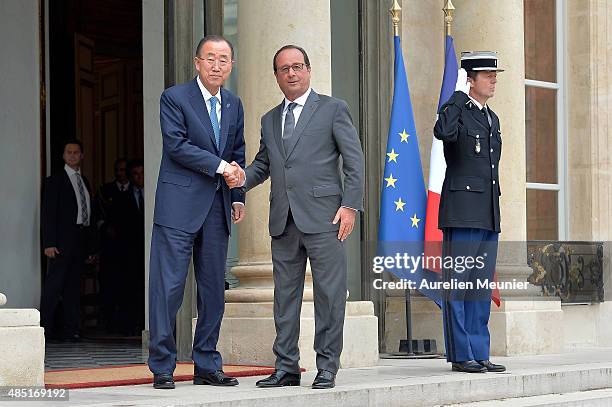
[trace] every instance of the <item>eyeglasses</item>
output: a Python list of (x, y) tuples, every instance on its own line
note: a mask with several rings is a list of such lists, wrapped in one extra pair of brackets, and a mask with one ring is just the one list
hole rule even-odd
[(234, 62), (235, 61), (229, 60), (231, 59), (222, 58), (218, 59), (210, 57), (208, 58), (201, 58), (197, 56), (195, 58), (199, 60), (204, 61), (208, 66), (213, 67), (217, 62), (219, 67), (223, 68)]
[(306, 65), (303, 63), (297, 63), (290, 66), (284, 66), (276, 70), (279, 71), (284, 74), (288, 74), (290, 69), (291, 69), (296, 73), (297, 73), (303, 70)]

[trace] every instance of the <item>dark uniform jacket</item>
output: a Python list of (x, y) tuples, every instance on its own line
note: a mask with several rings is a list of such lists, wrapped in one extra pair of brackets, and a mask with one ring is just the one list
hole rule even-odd
[(464, 92), (456, 91), (440, 109), (438, 119), (434, 128), (434, 136), (444, 142), (444, 153), (447, 167), (441, 194), (438, 228), (442, 229), (451, 227), (476, 228), (500, 232), (500, 218), (499, 197), (501, 193), (499, 182), (499, 165), (502, 143), (499, 117), (487, 107), (491, 120), (490, 127), (486, 113), (480, 110)]

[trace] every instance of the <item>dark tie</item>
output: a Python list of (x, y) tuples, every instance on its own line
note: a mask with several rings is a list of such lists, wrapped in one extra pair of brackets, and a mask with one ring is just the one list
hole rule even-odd
[(81, 215), (82, 225), (87, 226), (88, 224), (88, 213), (87, 202), (85, 194), (85, 188), (84, 188), (80, 173), (76, 172), (75, 174), (77, 183), (77, 187), (79, 195), (79, 199), (81, 206)]
[(219, 150), (220, 142), (220, 128), (216, 110), (216, 103), (218, 102), (217, 98), (214, 96), (209, 99), (211, 108), (210, 111), (210, 118), (214, 133), (216, 146)]
[(492, 121), (487, 108), (485, 107), (484, 106), (481, 110), (481, 111), (486, 117), (489, 124), (490, 127), (492, 123)]
[(284, 124), (282, 137), (285, 150), (287, 152), (288, 143), (286, 142), (292, 137), (295, 127), (295, 120), (293, 110), (297, 103), (293, 102), (288, 105)]
[(141, 212), (144, 210), (144, 201), (143, 196), (142, 189), (137, 189), (138, 207)]

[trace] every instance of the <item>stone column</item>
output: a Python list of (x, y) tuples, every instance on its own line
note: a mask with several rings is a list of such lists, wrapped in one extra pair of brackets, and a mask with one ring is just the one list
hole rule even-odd
[(461, 51), (472, 50), (494, 50), (498, 52), (499, 64), (507, 70), (499, 74), (495, 96), (488, 102), (500, 118), (503, 141), (502, 158), (500, 164), (500, 184), (502, 188), (501, 204), (502, 222), (502, 238), (507, 241), (524, 241), (526, 237), (526, 184), (525, 135), (524, 47), (523, 0), (509, 0), (493, 4), (486, 0), (454, 0), (456, 10), (453, 26), (453, 34), (455, 41), (455, 47), (459, 58)]
[[(524, 20), (522, 0), (509, 0), (493, 4), (486, 0), (455, 0), (456, 16), (454, 22), (454, 35), (457, 53), (466, 50), (497, 50), (500, 64), (506, 71), (499, 74), (495, 97), (490, 100), (490, 105), (500, 118), (503, 141), (502, 159), (500, 163), (501, 215), (502, 220), (497, 270), (498, 281), (524, 281), (531, 272), (526, 263), (526, 184), (524, 53)], [(492, 354), (499, 355), (554, 353), (562, 350), (563, 341), (558, 328), (562, 323), (562, 313), (559, 301), (532, 301), (538, 290), (534, 287), (527, 291), (514, 291), (502, 290), (502, 305), (499, 309), (493, 304), (490, 325)]]
[(142, 336), (143, 340), (143, 352), (148, 353), (148, 331), (149, 327), (148, 308), (148, 301), (149, 291), (148, 287), (150, 250), (155, 196), (160, 160), (162, 153), (162, 141), (159, 122), (159, 102), (160, 96), (164, 89), (164, 48), (159, 44), (164, 44), (164, 6), (155, 0), (143, 0), (143, 109), (145, 173), (145, 274), (145, 331)]
[[(612, 199), (611, 166), (609, 157), (612, 152), (612, 100), (609, 96), (612, 92), (612, 50), (610, 39), (612, 35), (612, 0), (591, 1), (569, 0), (567, 4), (567, 46), (566, 87), (568, 100), (567, 109), (568, 202), (569, 236), (570, 240), (599, 241), (609, 242), (612, 238), (612, 208), (609, 203)], [(612, 256), (612, 249), (609, 243), (604, 244), (604, 290), (606, 302), (595, 304), (564, 307), (566, 322), (574, 314), (572, 323), (566, 323), (566, 340), (569, 344), (586, 343), (609, 347), (612, 342), (612, 333), (607, 323), (612, 315), (612, 306), (610, 302), (612, 287), (611, 270), (609, 260)]]
[[(524, 46), (523, 0), (509, 0), (493, 4), (487, 0), (452, 0), (456, 8), (452, 31), (458, 60), (462, 51), (475, 50), (494, 50), (498, 52), (499, 64), (507, 70), (499, 74), (495, 97), (489, 101), (490, 106), (500, 117), (503, 142), (502, 158), (500, 163), (501, 207), (502, 230), (496, 271), (498, 281), (525, 281), (531, 272), (526, 260), (526, 188)], [(496, 355), (507, 355), (553, 353), (561, 351), (564, 343), (562, 334), (559, 329), (563, 322), (563, 314), (559, 300), (543, 301), (534, 299), (538, 294), (538, 288), (531, 286), (529, 290), (501, 290), (502, 304), (499, 308), (493, 305), (489, 326), (491, 334), (491, 354)], [(424, 299), (413, 302), (413, 327), (416, 338), (436, 338), (439, 351), (444, 346), (440, 311), (432, 302)], [(439, 11), (438, 27), (443, 28), (443, 12)], [(433, 83), (439, 83), (440, 79), (435, 79)], [(401, 315), (396, 309), (394, 315)]]
[[(331, 94), (331, 42), (329, 1), (317, 0), (309, 3), (309, 11), (296, 19), (294, 9), (281, 0), (240, 0), (238, 8), (238, 27), (237, 62), (240, 74), (238, 81), (238, 93), (242, 100), (245, 112), (245, 131), (247, 163), (252, 161), (259, 148), (260, 136), (260, 118), (269, 110), (280, 103), (284, 97), (276, 82), (272, 67), (274, 54), (282, 45), (293, 44), (303, 47), (307, 51), (312, 67), (311, 85), (318, 93)], [(231, 270), (240, 279), (240, 288), (228, 291), (226, 298), (229, 303), (258, 302), (273, 301), (272, 265), (270, 251), (270, 237), (268, 231), (269, 198), (270, 186), (268, 181), (247, 194), (247, 218), (240, 224), (239, 264)], [(305, 291), (305, 298), (312, 300), (312, 284)]]
[(612, 103), (609, 96), (612, 92), (612, 49), (609, 38), (612, 34), (612, 1), (568, 1), (568, 45), (567, 91), (569, 102), (567, 107), (568, 121), (568, 189), (571, 193), (568, 198), (570, 211), (570, 238), (574, 240), (599, 240), (606, 241), (612, 239), (612, 209), (609, 204), (612, 194), (610, 155), (612, 151), (610, 140), (612, 117)]
[[(308, 13), (299, 12), (302, 5), (287, 8), (287, 2), (279, 0), (239, 0), (238, 5), (238, 29), (237, 64), (240, 74), (238, 78), (238, 92), (244, 105), (247, 163), (251, 162), (259, 148), (261, 115), (283, 101), (283, 96), (277, 85), (273, 71), (273, 56), (280, 47), (287, 44), (294, 44), (303, 47), (307, 51), (312, 68), (311, 86), (319, 93), (331, 95), (331, 51), (330, 6), (328, 0), (313, 0), (308, 2)], [(226, 308), (218, 347), (223, 355), (225, 363), (258, 364), (273, 365), (275, 359), (271, 349), (275, 334), (274, 322), (272, 317), (273, 299), (272, 267), (268, 226), (269, 198), (270, 187), (268, 181), (248, 193), (246, 206), (247, 216), (240, 226), (239, 255), (240, 263), (231, 270), (240, 279), (240, 287), (226, 292)], [(377, 360), (377, 326), (371, 302), (354, 302), (348, 304), (345, 328), (345, 350), (342, 355), (341, 363), (343, 367), (374, 365)], [(300, 342), (301, 366), (309, 370), (315, 368), (315, 356), (312, 347), (314, 335), (314, 326), (311, 276), (308, 272), (302, 312)], [(360, 338), (362, 345), (351, 339), (350, 331), (367, 329), (372, 334)]]

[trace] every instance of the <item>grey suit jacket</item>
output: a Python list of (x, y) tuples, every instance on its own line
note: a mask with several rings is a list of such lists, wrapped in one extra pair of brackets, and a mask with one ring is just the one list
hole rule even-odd
[[(332, 222), (339, 207), (344, 206), (363, 211), (364, 175), (364, 160), (359, 138), (350, 116), (346, 102), (332, 97), (318, 94), (312, 90), (300, 115), (286, 155), (281, 138), (281, 117), (284, 101), (264, 115), (261, 120), (261, 137), (259, 150), (254, 160), (246, 170), (246, 182), (244, 192), (262, 183), (270, 176), (271, 181), (269, 231), (271, 236), (278, 236), (284, 232), (289, 207), (298, 230), (304, 233), (320, 233), (338, 230), (339, 223), (333, 226)], [(340, 174), (344, 172), (344, 183)]]

